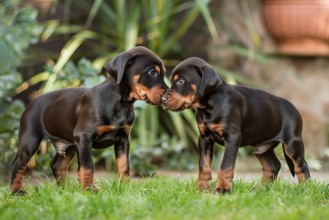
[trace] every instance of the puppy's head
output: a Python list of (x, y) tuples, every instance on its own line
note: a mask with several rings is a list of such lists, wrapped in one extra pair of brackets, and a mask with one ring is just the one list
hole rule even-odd
[(198, 108), (200, 105), (200, 99), (206, 95), (212, 92), (220, 85), (224, 83), (223, 79), (219, 76), (213, 68), (203, 60), (194, 56), (183, 61), (176, 66), (173, 70), (171, 75), (171, 79), (172, 85), (171, 87), (162, 98), (163, 106), (165, 109), (169, 109), (173, 111), (179, 111), (183, 110), (187, 108)]
[(160, 58), (154, 53), (150, 50), (142, 46), (138, 46), (120, 54), (107, 63), (104, 68), (112, 77), (116, 80), (117, 84), (121, 84), (128, 85), (130, 92), (130, 98), (139, 100), (143, 100), (152, 104), (156, 105), (161, 104), (161, 98), (167, 89), (164, 79), (165, 68)]

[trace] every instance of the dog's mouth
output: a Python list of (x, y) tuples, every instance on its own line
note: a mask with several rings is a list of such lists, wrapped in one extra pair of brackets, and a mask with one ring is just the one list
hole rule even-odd
[(163, 109), (166, 110), (170, 110), (176, 112), (182, 111), (189, 108), (190, 106), (189, 104), (184, 101), (176, 99), (171, 98), (170, 100), (169, 98), (167, 102), (162, 104)]
[(162, 93), (158, 92), (154, 92), (156, 93), (153, 93), (153, 99), (151, 103), (151, 104), (155, 105), (159, 105), (163, 102), (161, 102), (161, 98), (164, 93), (165, 92)]
[(196, 109), (200, 107), (199, 98), (199, 96), (194, 94), (187, 96), (183, 96), (172, 93), (170, 93), (167, 95), (167, 99), (165, 99), (165, 101), (162, 106), (166, 110), (176, 111), (174, 112), (182, 111), (186, 109), (192, 109), (190, 108)]
[(175, 112), (180, 112), (186, 109), (188, 109), (183, 106), (176, 108), (169, 107), (164, 104), (162, 104), (163, 109), (165, 110), (169, 110)]
[(147, 102), (145, 103), (150, 103), (150, 101), (146, 95), (143, 96), (142, 95), (140, 100)]
[(161, 105), (162, 101), (161, 102), (161, 98), (164, 94), (166, 90), (164, 89), (152, 89), (148, 91), (147, 91), (143, 97), (143, 100), (150, 104), (155, 105)]
[(137, 99), (140, 100), (144, 101), (149, 104), (154, 105), (159, 105), (163, 102), (161, 102), (161, 98), (164, 93), (165, 92), (160, 93), (162, 92), (151, 92), (147, 93), (139, 94)]

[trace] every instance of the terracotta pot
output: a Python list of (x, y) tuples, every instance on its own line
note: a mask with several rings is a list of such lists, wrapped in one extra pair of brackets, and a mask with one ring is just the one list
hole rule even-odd
[(279, 52), (299, 55), (329, 55), (329, 0), (263, 0), (262, 8), (264, 20), (268, 30), (278, 43)]

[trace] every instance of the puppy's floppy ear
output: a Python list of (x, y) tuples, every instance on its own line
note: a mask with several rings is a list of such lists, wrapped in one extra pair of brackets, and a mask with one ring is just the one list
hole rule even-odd
[(198, 70), (200, 73), (202, 79), (199, 87), (199, 93), (202, 97), (203, 96), (208, 93), (211, 92), (216, 89), (217, 86), (223, 84), (223, 80), (217, 73), (214, 69), (207, 65), (207, 66), (202, 67), (200, 68), (199, 66)]
[(126, 67), (132, 62), (134, 57), (130, 54), (127, 52), (122, 52), (107, 63), (105, 65), (103, 69), (103, 70), (107, 71), (116, 81), (119, 85), (123, 77)]
[[(164, 65), (162, 61), (161, 64), (161, 71), (164, 75), (166, 72), (166, 70)], [(160, 59), (160, 58), (159, 57), (159, 59)]]

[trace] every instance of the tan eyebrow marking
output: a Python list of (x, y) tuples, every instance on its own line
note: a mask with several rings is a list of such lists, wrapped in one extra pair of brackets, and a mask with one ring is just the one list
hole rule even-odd
[(174, 81), (178, 80), (179, 76), (177, 75), (176, 74), (173, 78)]
[(160, 67), (159, 66), (155, 66), (155, 71), (158, 73), (160, 73)]
[(191, 84), (192, 91), (196, 92), (197, 90), (197, 86), (195, 84)]
[(197, 125), (200, 132), (200, 133), (204, 134), (206, 130), (206, 127), (204, 123), (201, 123)]

